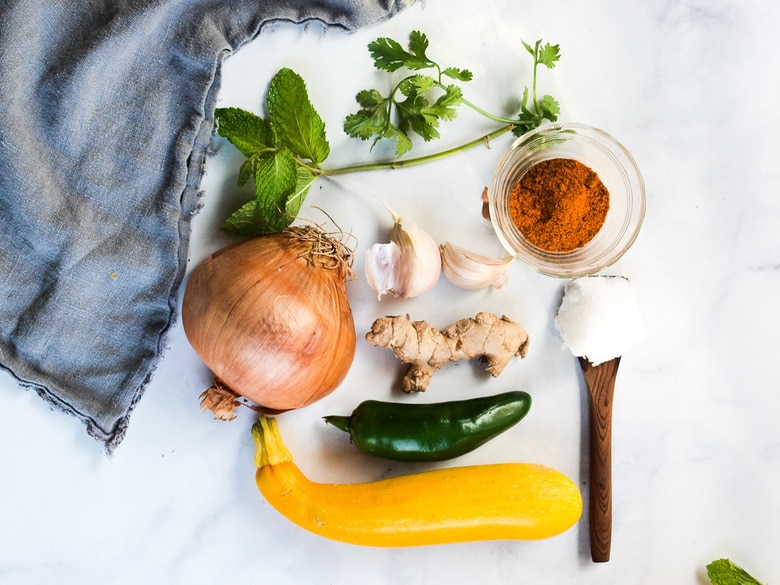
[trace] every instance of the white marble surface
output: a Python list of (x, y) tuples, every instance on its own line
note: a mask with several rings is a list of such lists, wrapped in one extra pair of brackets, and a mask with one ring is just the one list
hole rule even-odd
[[(717, 558), (729, 557), (769, 583), (780, 581), (780, 449), (777, 359), (780, 283), (779, 111), (776, 102), (779, 5), (768, 1), (690, 0), (543, 2), (428, 0), (390, 21), (353, 35), (277, 25), (227, 60), (220, 105), (256, 109), (271, 76), (284, 65), (302, 74), (328, 127), (333, 165), (371, 159), (365, 144), (346, 139), (339, 128), (357, 90), (375, 82), (365, 45), (376, 36), (405, 37), (414, 27), (428, 33), (435, 57), (475, 71), (466, 96), (487, 109), (500, 111), (512, 94), (529, 82), (529, 63), (520, 43), (541, 38), (560, 44), (563, 57), (555, 71), (541, 71), (540, 88), (560, 98), (563, 118), (599, 126), (616, 136), (635, 154), (648, 186), (648, 212), (639, 240), (613, 271), (636, 282), (647, 327), (642, 342), (624, 355), (616, 391), (614, 430), (614, 533), (611, 562), (597, 565), (589, 560), (586, 517), (566, 534), (541, 542), (493, 542), (398, 550), (363, 548), (331, 542), (299, 530), (269, 507), (255, 488), (249, 410), (232, 423), (219, 423), (199, 411), (197, 396), (210, 380), (178, 326), (170, 334), (164, 360), (133, 416), (127, 437), (110, 460), (75, 419), (51, 411), (35, 394), (18, 389), (6, 374), (0, 377), (0, 582), (7, 585), (96, 583), (233, 584), (268, 583), (543, 583), (704, 585), (704, 565)], [(442, 280), (432, 292), (413, 301), (375, 301), (363, 278), (348, 287), (360, 335), (378, 315), (406, 312), (441, 326), (482, 309), (506, 313), (523, 323), (533, 339), (528, 358), (512, 364), (498, 380), (486, 380), (469, 364), (440, 371), (424, 399), (432, 401), (523, 388), (535, 397), (531, 413), (520, 425), (458, 462), (535, 461), (554, 466), (585, 485), (583, 385), (575, 360), (561, 346), (551, 322), (564, 283), (514, 265), (509, 288), (491, 292), (464, 292)], [(499, 247), (480, 215), (479, 198), (508, 139), (459, 157), (417, 169), (346, 176), (338, 183), (321, 183), (308, 198), (359, 238), (358, 256), (386, 234), (389, 222), (375, 196), (424, 226), (440, 241), (450, 240), (491, 254)], [(315, 480), (356, 481), (417, 469), (361, 457), (319, 419), (324, 414), (346, 413), (364, 397), (390, 399), (398, 365), (383, 351), (360, 342), (355, 363), (342, 387), (319, 403), (281, 418), (282, 431), (301, 468)], [(204, 210), (195, 218), (191, 266), (226, 241), (215, 229), (229, 206), (246, 194), (233, 187), (238, 156), (226, 145), (209, 161)], [(489, 126), (465, 109), (438, 144), (416, 146), (418, 152), (455, 144)]]

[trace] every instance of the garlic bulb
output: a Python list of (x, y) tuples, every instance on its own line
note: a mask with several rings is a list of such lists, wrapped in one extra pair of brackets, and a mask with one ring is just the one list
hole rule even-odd
[(501, 259), (492, 258), (466, 250), (448, 242), (440, 247), (440, 251), (442, 262), (442, 270), (449, 281), (456, 286), (466, 289), (477, 289), (489, 287), (502, 288), (508, 281), (507, 272), (512, 260), (511, 256)]
[(368, 283), (377, 294), (378, 299), (388, 293), (400, 298), (411, 298), (419, 295), (434, 287), (441, 273), (441, 258), (437, 244), (429, 234), (420, 228), (413, 221), (403, 219), (390, 210), (394, 221), (389, 243), (372, 245), (367, 252), (366, 257), (365, 270)]

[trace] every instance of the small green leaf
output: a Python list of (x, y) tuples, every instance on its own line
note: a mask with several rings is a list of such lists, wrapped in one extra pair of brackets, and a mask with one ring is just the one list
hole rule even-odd
[(276, 152), (258, 159), (255, 165), (255, 187), (256, 197), (263, 207), (267, 209), (270, 214), (281, 211), (285, 208), (287, 198), (295, 187), (297, 180), (297, 165), (291, 151), (283, 148)]
[(265, 149), (273, 147), (275, 142), (272, 129), (264, 119), (240, 108), (219, 108), (214, 111), (218, 135), (226, 138), (240, 151), (247, 157)]
[(545, 65), (548, 69), (552, 69), (560, 58), (559, 49), (559, 45), (551, 45), (550, 43), (546, 43), (545, 45), (539, 48), (538, 57), (538, 63)]
[(707, 574), (713, 585), (760, 585), (762, 584), (736, 564), (727, 559), (719, 559), (706, 566)]
[(406, 134), (408, 130), (412, 130), (427, 142), (439, 138), (440, 134), (437, 129), (439, 122), (437, 117), (433, 115), (427, 116), (424, 114), (422, 109), (417, 109), (413, 111), (409, 109), (403, 119), (403, 124), (399, 124), (399, 129)]
[(277, 151), (256, 158), (254, 169), (256, 199), (244, 205), (228, 219), (222, 227), (223, 230), (246, 235), (253, 235), (278, 231), (288, 226), (296, 218), (287, 213), (288, 200), (295, 191), (297, 184), (297, 165), (291, 151), (285, 147)]
[(380, 92), (374, 89), (369, 90), (363, 90), (358, 93), (355, 100), (364, 108), (372, 108), (386, 104), (387, 99), (382, 96)]
[(433, 105), (423, 110), (423, 115), (434, 115), (443, 120), (452, 120), (456, 118), (457, 114), (456, 107), (463, 103), (463, 98), (462, 91), (458, 86), (452, 85), (447, 86), (444, 94), (440, 96)]
[(313, 175), (311, 171), (304, 167), (298, 167), (297, 172), (297, 179), (295, 189), (288, 197), (286, 207), (286, 213), (288, 217), (296, 217), (312, 185), (316, 181), (317, 176)]
[(529, 88), (525, 86), (523, 93), (521, 104), (521, 111), (525, 114), (529, 114), (531, 113), (528, 107), (529, 95)]
[[(294, 189), (278, 196), (276, 207), (269, 207), (264, 200), (256, 199), (245, 204), (228, 218), (220, 228), (224, 231), (249, 236), (254, 236), (281, 231), (290, 225), (298, 215), (312, 184), (316, 181), (317, 177), (308, 169), (304, 167), (297, 167)], [(272, 190), (271, 180), (267, 175), (268, 183), (261, 186), (263, 190)]]
[(543, 117), (551, 121), (556, 121), (557, 117), (560, 112), (560, 105), (551, 95), (544, 95), (539, 104), (540, 111)]
[(533, 47), (529, 44), (524, 41), (521, 41), (526, 50), (536, 59), (536, 51), (538, 46), (541, 42), (542, 41), (537, 41), (535, 47)]
[(406, 52), (398, 42), (386, 37), (381, 37), (369, 43), (368, 46), (369, 52), (374, 61), (375, 68), (389, 72), (393, 72), (404, 66), (406, 62), (414, 57)]
[(271, 81), (267, 99), (270, 122), (280, 142), (289, 148), (294, 154), (318, 164), (325, 160), (329, 154), (330, 148), (326, 138), (324, 122), (311, 104), (303, 79), (291, 69), (282, 68)]
[(399, 91), (400, 89), (404, 95), (411, 95), (411, 89), (412, 87), (415, 93), (420, 94), (430, 90), (434, 87), (435, 81), (432, 76), (420, 74), (416, 74), (407, 80), (408, 84), (403, 82), (399, 87)]
[(255, 161), (256, 163), (255, 155), (250, 156), (252, 157), (246, 159), (240, 166), (239, 171), (237, 182), (237, 187), (243, 187), (247, 183), (249, 179), (254, 173)]
[(376, 134), (380, 135), (384, 132), (388, 122), (387, 100), (376, 90), (362, 90), (355, 98), (362, 107), (358, 112), (347, 116), (344, 122), (343, 129), (348, 136), (354, 137), (366, 140)]
[(424, 34), (418, 31), (412, 31), (409, 37), (408, 52), (396, 41), (386, 37), (379, 38), (368, 44), (369, 52), (374, 61), (374, 66), (378, 69), (392, 72), (404, 67), (413, 70), (426, 69), (436, 64), (427, 59), (426, 52), (428, 45), (428, 39)]
[(241, 207), (223, 222), (219, 229), (225, 232), (248, 236), (255, 236), (273, 232), (274, 230), (267, 221), (265, 213), (259, 204), (257, 200), (252, 200)]
[(417, 30), (413, 30), (409, 36), (409, 45), (408, 43), (409, 50), (415, 57), (419, 63), (426, 63), (429, 67), (432, 63), (428, 59), (426, 54), (429, 44), (427, 36), (423, 33)]
[(391, 126), (383, 137), (390, 139), (395, 141), (395, 155), (399, 158), (411, 150), (413, 146), (413, 142), (406, 134), (402, 132), (395, 126)]
[(464, 69), (460, 69), (452, 67), (448, 67), (442, 71), (442, 75), (447, 76), (455, 80), (467, 82), (473, 80), (473, 75), (471, 71)]

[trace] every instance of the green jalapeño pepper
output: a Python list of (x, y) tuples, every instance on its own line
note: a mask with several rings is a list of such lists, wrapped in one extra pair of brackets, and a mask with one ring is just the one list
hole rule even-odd
[(350, 416), (333, 415), (324, 417), (326, 422), (350, 434), (351, 440), (361, 452), (373, 456), (402, 461), (440, 461), (460, 456), (475, 449), (519, 422), (530, 411), (531, 397), (527, 392), (513, 391), (492, 396), (456, 401), (427, 404), (385, 402), (370, 400), (360, 403)]

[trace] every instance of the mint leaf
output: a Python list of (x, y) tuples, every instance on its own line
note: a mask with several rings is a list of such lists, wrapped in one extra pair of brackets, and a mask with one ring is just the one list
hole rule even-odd
[[(256, 199), (244, 205), (223, 224), (222, 229), (244, 235), (256, 235), (279, 231), (289, 226), (296, 217), (288, 214), (288, 203), (291, 197), (295, 196), (298, 182), (297, 165), (291, 151), (285, 147), (277, 151), (256, 158), (254, 170)], [(296, 211), (300, 208), (302, 198), (297, 204)]]
[(295, 187), (297, 180), (297, 165), (291, 151), (285, 147), (269, 155), (259, 158), (254, 168), (256, 197), (266, 208), (275, 210), (284, 209), (286, 202), (286, 198)]
[(707, 574), (713, 585), (763, 585), (750, 575), (743, 569), (734, 563), (727, 559), (719, 559), (706, 566)]
[(245, 204), (231, 215), (220, 227), (224, 231), (249, 236), (254, 236), (281, 231), (290, 225), (299, 212), (311, 186), (317, 177), (304, 167), (298, 167), (295, 188), (284, 198), (280, 198), (280, 204), (284, 203), (284, 209), (274, 208), (270, 213), (264, 201), (256, 199)]
[(297, 216), (304, 201), (309, 191), (312, 184), (316, 181), (317, 177), (308, 169), (304, 167), (298, 167), (297, 172), (296, 184), (292, 193), (288, 196), (286, 206), (286, 215), (293, 218)]
[(252, 155), (243, 162), (240, 166), (237, 181), (237, 187), (243, 187), (247, 183), (250, 177), (254, 174), (254, 170), (256, 161), (255, 155)]
[(270, 123), (280, 143), (289, 148), (294, 154), (317, 164), (325, 160), (329, 154), (330, 148), (326, 138), (324, 122), (311, 104), (303, 79), (289, 68), (282, 68), (272, 80), (267, 98)]
[(217, 108), (215, 112), (215, 119), (218, 134), (227, 139), (240, 151), (246, 156), (251, 156), (255, 153), (274, 146), (273, 130), (263, 118), (239, 108)]
[(248, 236), (254, 236), (272, 232), (270, 225), (266, 220), (265, 212), (257, 200), (252, 200), (241, 207), (223, 222), (219, 229), (225, 232)]

